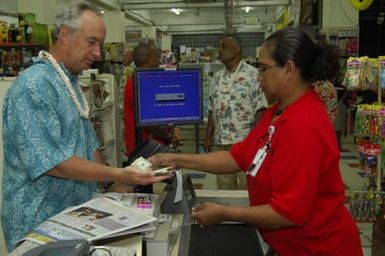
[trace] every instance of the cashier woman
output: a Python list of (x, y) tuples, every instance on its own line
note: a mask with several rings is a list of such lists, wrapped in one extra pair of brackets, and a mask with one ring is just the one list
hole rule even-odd
[(172, 166), (197, 170), (217, 174), (219, 170), (228, 174), (243, 171), (247, 178), (250, 207), (233, 207), (210, 203), (204, 203), (193, 208), (192, 217), (204, 227), (217, 224), (223, 221), (237, 221), (255, 225), (266, 243), (279, 255), (326, 255), (330, 256), (337, 255), (361, 256), (362, 252), (358, 230), (354, 221), (344, 204), (345, 188), (340, 174), (339, 163), (339, 150), (333, 126), (325, 110), (323, 103), (312, 88), (312, 82), (333, 78), (339, 68), (337, 55), (332, 47), (316, 44), (301, 30), (294, 28), (285, 28), (270, 35), (265, 41), (259, 53), (258, 71), (261, 85), (267, 97), (276, 101), (265, 113), (256, 126), (243, 141), (233, 145), (230, 151), (215, 152), (204, 154), (158, 154), (149, 159), (157, 166)]

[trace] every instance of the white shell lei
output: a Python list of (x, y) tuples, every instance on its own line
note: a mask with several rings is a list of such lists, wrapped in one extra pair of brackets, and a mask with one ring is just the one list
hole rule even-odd
[(84, 107), (82, 107), (81, 103), (80, 103), (76, 94), (68, 77), (64, 72), (63, 70), (56, 61), (51, 54), (45, 51), (40, 51), (38, 55), (39, 58), (43, 59), (47, 59), (52, 65), (64, 82), (66, 88), (68, 92), (70, 97), (75, 105), (81, 117), (88, 119), (89, 117), (89, 108), (88, 103), (83, 93), (82, 92), (81, 88), (78, 89), (80, 89), (81, 99)]

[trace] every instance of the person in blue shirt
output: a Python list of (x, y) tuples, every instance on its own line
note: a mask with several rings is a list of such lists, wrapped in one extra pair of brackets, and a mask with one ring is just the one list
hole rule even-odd
[(4, 101), (3, 120), (4, 157), (3, 170), (3, 199), (1, 213), (3, 228), (8, 250), (13, 250), (18, 241), (39, 224), (68, 207), (80, 204), (90, 199), (97, 188), (97, 181), (134, 183), (144, 185), (167, 179), (167, 177), (157, 177), (151, 172), (139, 170), (131, 167), (123, 168), (110, 167), (103, 164), (102, 154), (98, 151), (99, 144), (89, 118), (89, 108), (78, 84), (78, 73), (89, 68), (93, 62), (101, 57), (101, 47), (106, 35), (106, 28), (99, 11), (90, 5), (81, 3), (69, 6), (63, 9), (56, 19), (55, 42), (49, 52), (40, 52), (33, 65), (20, 74), (6, 94)]

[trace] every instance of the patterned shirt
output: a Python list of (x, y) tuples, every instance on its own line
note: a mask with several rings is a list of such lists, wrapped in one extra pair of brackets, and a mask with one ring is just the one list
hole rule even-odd
[(317, 94), (325, 104), (326, 110), (331, 121), (334, 122), (337, 112), (337, 94), (336, 90), (333, 85), (330, 81), (324, 81), (322, 82), (315, 82), (313, 85)]
[(254, 119), (255, 113), (259, 110), (267, 107), (267, 101), (264, 94), (259, 86), (257, 78), (258, 71), (253, 67), (241, 61), (237, 68), (234, 72), (229, 72), (224, 68), (216, 73), (213, 77), (209, 94), (209, 99), (208, 110), (213, 112), (213, 119), (215, 128), (214, 143), (221, 145), (233, 144), (242, 140), (246, 137), (250, 130), (254, 125)]
[[(66, 179), (46, 175), (47, 171), (75, 155), (90, 160), (94, 160), (94, 154), (99, 146), (94, 130), (89, 120), (81, 118), (65, 87), (64, 83), (56, 71), (48, 61), (34, 58), (34, 65), (22, 72), (7, 92), (4, 100), (3, 119), (4, 160), (3, 165), (3, 197), (1, 217), (8, 249), (12, 251), (17, 241), (38, 225), (67, 207), (80, 204), (90, 199), (96, 190), (96, 183)], [(70, 80), (79, 99), (80, 91), (77, 85), (77, 75), (71, 74), (61, 65)]]

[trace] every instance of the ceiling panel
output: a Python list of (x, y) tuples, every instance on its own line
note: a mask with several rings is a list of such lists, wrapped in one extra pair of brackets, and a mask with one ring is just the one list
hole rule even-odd
[[(226, 0), (231, 9), (225, 9), (225, 2), (217, 0), (161, 0), (157, 1), (143, 0), (121, 0), (122, 8), (127, 14), (127, 18), (126, 28), (136, 29), (140, 26), (145, 25), (151, 25), (159, 27), (171, 33), (182, 33), (195, 32), (223, 32), (226, 28), (226, 22), (225, 13), (227, 13), (227, 20), (231, 19), (231, 25), (238, 31), (246, 30), (248, 32), (254, 31), (257, 32), (264, 31), (270, 28), (272, 23), (276, 22), (278, 13), (286, 6), (290, 4), (290, 0), (238, 1)], [(177, 7), (181, 12), (180, 16), (175, 14), (170, 10)], [(246, 14), (246, 6), (250, 10)]]

